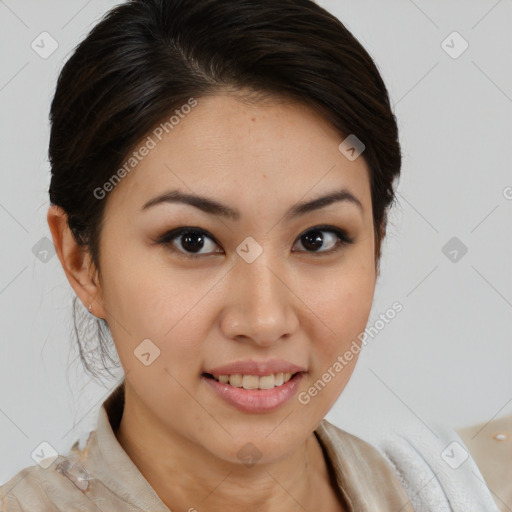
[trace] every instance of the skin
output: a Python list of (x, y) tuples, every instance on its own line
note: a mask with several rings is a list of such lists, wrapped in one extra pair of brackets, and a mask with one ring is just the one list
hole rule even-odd
[[(55, 205), (49, 208), (48, 221), (58, 255), (71, 285), (86, 307), (92, 302), (92, 314), (107, 320), (126, 376), (126, 403), (117, 439), (164, 502), (172, 510), (242, 511), (344, 510), (329, 477), (322, 450), (313, 433), (345, 387), (355, 367), (357, 355), (305, 406), (294, 397), (272, 413), (244, 413), (221, 400), (200, 377), (205, 369), (239, 360), (281, 358), (308, 369), (298, 391), (306, 391), (348, 348), (367, 324), (374, 293), (377, 270), (368, 166), (362, 156), (351, 162), (337, 149), (343, 138), (330, 124), (307, 106), (273, 101), (247, 103), (228, 93), (204, 98), (108, 195), (100, 247), (100, 275), (87, 254), (79, 249), (67, 226), (65, 213)], [(147, 200), (173, 189), (207, 196), (242, 212), (238, 221), (211, 215), (189, 205), (164, 203), (141, 211)], [(321, 223), (345, 230), (355, 241), (330, 254), (320, 254), (307, 247), (301, 235)], [(198, 258), (188, 259), (180, 237), (164, 246), (153, 243), (161, 234), (182, 226), (200, 227), (212, 234), (215, 240), (207, 238)], [(291, 220), (282, 217), (291, 206), (342, 188), (348, 189), (363, 206), (343, 200)], [(134, 356), (134, 349), (147, 337), (160, 348), (160, 356), (147, 367)], [(249, 235), (263, 248), (263, 253), (250, 265), (237, 254), (236, 247)], [(262, 456), (253, 467), (242, 464), (236, 453), (248, 442), (256, 446)], [(334, 246), (337, 236), (324, 231), (323, 252)]]

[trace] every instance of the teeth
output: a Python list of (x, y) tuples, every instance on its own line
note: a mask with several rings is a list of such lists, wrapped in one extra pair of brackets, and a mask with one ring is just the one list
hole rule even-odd
[(242, 387), (242, 381), (243, 383), (242, 375), (238, 374), (233, 374), (235, 375), (227, 376), (222, 376), (224, 377), (228, 377), (229, 381), (229, 384), (235, 387)]
[(275, 376), (273, 375), (269, 375), (267, 376), (263, 376), (258, 379), (259, 383), (259, 388), (262, 389), (272, 389), (275, 385)]
[(242, 387), (249, 390), (254, 389), (271, 389), (277, 386), (280, 386), (289, 381), (293, 375), (291, 372), (283, 373), (271, 374), (259, 377), (255, 375), (243, 375), (239, 374), (214, 376), (214, 379), (222, 383), (229, 384), (234, 387)]
[(259, 378), (258, 376), (248, 375), (244, 375), (242, 378), (242, 387), (245, 389), (258, 389), (259, 383)]

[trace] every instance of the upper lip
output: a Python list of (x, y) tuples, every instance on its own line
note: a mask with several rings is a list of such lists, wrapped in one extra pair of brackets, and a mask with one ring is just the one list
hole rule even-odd
[(306, 371), (305, 368), (281, 359), (274, 359), (270, 360), (262, 361), (249, 360), (233, 362), (228, 364), (212, 368), (204, 372), (214, 375), (232, 375), (236, 374), (261, 376), (279, 373), (294, 373)]

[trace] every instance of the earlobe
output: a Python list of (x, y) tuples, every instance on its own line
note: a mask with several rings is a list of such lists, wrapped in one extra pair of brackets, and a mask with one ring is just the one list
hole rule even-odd
[(95, 271), (89, 253), (78, 244), (68, 225), (66, 212), (60, 207), (55, 205), (51, 205), (47, 214), (47, 220), (51, 233), (56, 252), (69, 282), (78, 297), (87, 309), (97, 317), (106, 318), (101, 296), (101, 288), (95, 278)]

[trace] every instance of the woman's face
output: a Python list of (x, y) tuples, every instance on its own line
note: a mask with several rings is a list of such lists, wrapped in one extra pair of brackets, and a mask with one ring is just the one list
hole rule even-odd
[[(321, 421), (348, 382), (358, 357), (353, 340), (365, 329), (372, 302), (376, 277), (374, 236), (368, 167), (362, 157), (350, 161), (338, 148), (343, 138), (324, 120), (307, 107), (296, 104), (261, 103), (248, 105), (227, 94), (197, 99), (197, 105), (159, 138), (150, 133), (155, 145), (125, 177), (108, 196), (100, 246), (101, 300), (130, 387), (139, 402), (138, 414), (168, 436), (227, 461), (240, 462), (245, 455), (266, 462), (278, 460), (302, 443)], [(219, 208), (195, 199), (196, 206), (178, 200), (149, 203), (167, 193), (206, 197)], [(299, 205), (342, 191), (338, 200), (301, 209)], [(286, 372), (298, 373), (282, 386)], [(183, 227), (182, 233), (165, 234)], [(154, 146), (145, 139), (141, 145)], [(353, 358), (343, 357), (350, 350)]]

